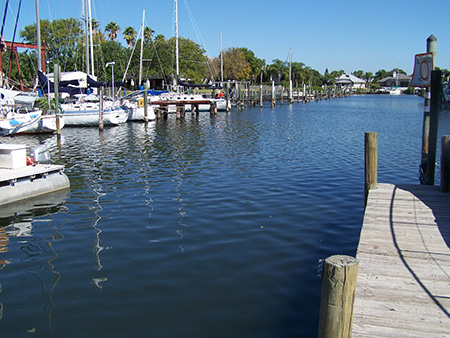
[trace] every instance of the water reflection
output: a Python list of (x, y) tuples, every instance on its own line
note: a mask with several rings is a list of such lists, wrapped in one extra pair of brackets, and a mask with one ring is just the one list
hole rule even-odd
[[(0, 211), (0, 253), (4, 254), (9, 251), (8, 245), (20, 245), (20, 251), (26, 256), (20, 260), (20, 263), (33, 262), (38, 262), (40, 257), (48, 257), (45, 263), (38, 263), (38, 267), (24, 270), (26, 273), (35, 277), (47, 295), (49, 303), (45, 306), (50, 329), (52, 329), (52, 313), (55, 307), (55, 303), (53, 297), (53, 293), (58, 282), (61, 278), (61, 274), (56, 270), (53, 262), (58, 258), (58, 254), (54, 248), (53, 243), (60, 241), (64, 238), (63, 234), (52, 225), (53, 218), (52, 215), (58, 213), (68, 211), (65, 202), (69, 193), (68, 189), (31, 198), (26, 200), (3, 205)], [(46, 224), (50, 230), (50, 234), (40, 238), (41, 228), (40, 223)], [(4, 269), (7, 265), (15, 262), (7, 259), (0, 259), (0, 269)], [(53, 277), (50, 278), (50, 282), (46, 283), (45, 271), (49, 269)], [(4, 306), (0, 303), (0, 319), (2, 319)], [(4, 291), (0, 283), (0, 293)], [(39, 231), (34, 231), (34, 227), (39, 228)]]

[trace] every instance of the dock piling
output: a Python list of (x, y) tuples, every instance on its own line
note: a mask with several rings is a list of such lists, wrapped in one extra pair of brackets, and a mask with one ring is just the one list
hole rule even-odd
[(104, 126), (103, 119), (103, 86), (101, 86), (99, 90), (99, 100), (100, 98), (99, 105), (99, 130), (102, 131)]
[(366, 132), (365, 135), (365, 186), (364, 190), (365, 194), (365, 206), (366, 204), (369, 190), (373, 189), (377, 189), (377, 179), (378, 145), (378, 134), (375, 132)]
[(450, 135), (446, 135), (441, 137), (441, 181), (440, 188), (441, 192), (450, 192)]
[(321, 338), (329, 337), (350, 338), (352, 333), (353, 309), (355, 298), (356, 285), (359, 262), (356, 258), (350, 256), (340, 255), (334, 255), (325, 259), (322, 274), (322, 292), (320, 308), (319, 331), (318, 337)]

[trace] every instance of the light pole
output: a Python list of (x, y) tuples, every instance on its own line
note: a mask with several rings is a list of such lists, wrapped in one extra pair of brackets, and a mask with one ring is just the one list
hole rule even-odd
[(114, 66), (115, 62), (114, 61), (106, 63), (105, 68), (109, 66), (110, 65), (111, 65), (112, 71), (112, 77), (111, 75), (112, 81), (112, 91), (113, 101), (115, 100), (114, 89)]

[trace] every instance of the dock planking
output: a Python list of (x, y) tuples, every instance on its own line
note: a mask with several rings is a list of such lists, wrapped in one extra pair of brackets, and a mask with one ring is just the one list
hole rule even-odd
[(439, 193), (439, 187), (426, 185), (416, 186), (406, 185), (378, 184), (378, 189), (370, 190), (357, 252), (359, 267), (353, 318), (353, 337), (450, 337), (450, 194)]

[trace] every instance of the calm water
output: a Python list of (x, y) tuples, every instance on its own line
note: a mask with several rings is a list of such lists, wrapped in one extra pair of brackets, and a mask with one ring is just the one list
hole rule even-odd
[[(171, 116), (168, 121), (148, 125), (133, 123), (105, 129), (101, 135), (96, 128), (64, 128), (60, 148), (54, 136), (36, 136), (5, 138), (1, 142), (35, 145), (42, 141), (50, 147), (53, 163), (64, 164), (71, 183), (71, 191), (7, 209), (2, 207), (0, 236), (5, 246), (0, 254), (0, 292), (0, 331), (4, 337), (30, 336), (41, 337), (311, 337), (317, 336), (321, 281), (317, 276), (318, 260), (337, 253), (355, 255), (363, 216), (364, 131), (379, 132), (379, 182), (417, 183), (423, 116), (423, 99), (409, 96), (357, 96), (328, 101), (250, 109), (241, 112), (219, 113), (215, 119), (204, 113), (197, 120), (188, 113), (184, 121), (177, 121)], [(441, 128), (449, 132), (448, 112), (442, 114)]]

